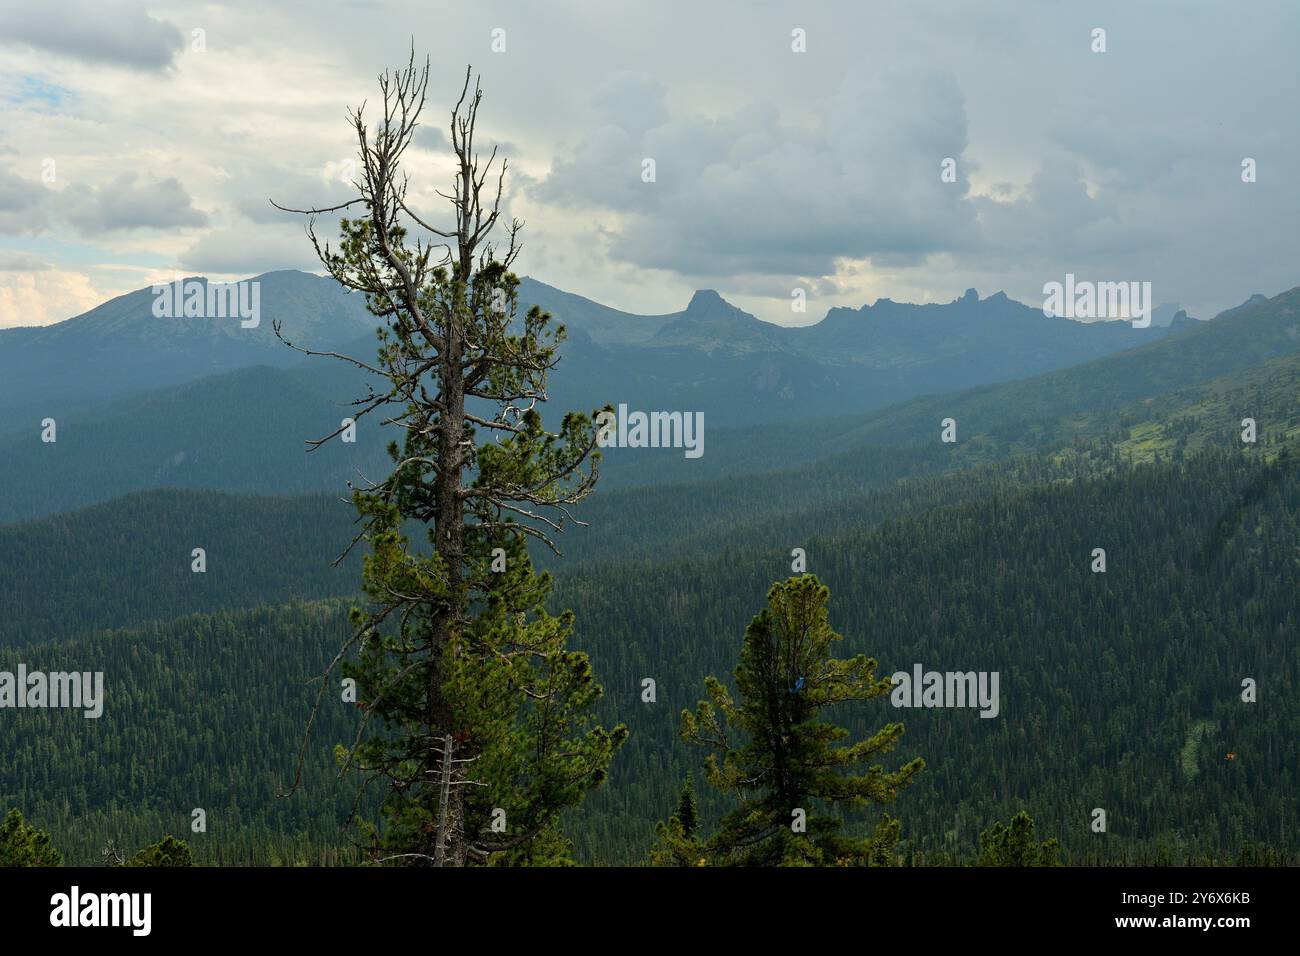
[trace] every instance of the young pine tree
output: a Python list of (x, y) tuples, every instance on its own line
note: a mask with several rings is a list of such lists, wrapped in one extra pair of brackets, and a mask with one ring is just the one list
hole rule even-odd
[(187, 843), (168, 835), (163, 840), (143, 848), (133, 855), (124, 865), (130, 867), (194, 867), (193, 853)]
[(700, 865), (704, 860), (699, 834), (700, 824), (692, 779), (689, 773), (680, 789), (676, 813), (656, 827), (656, 841), (650, 853), (649, 865), (661, 867)]
[(998, 821), (979, 835), (980, 850), (976, 865), (998, 867), (1037, 867), (1058, 865), (1059, 844), (1055, 837), (1039, 844), (1035, 838), (1035, 825), (1026, 811), (1022, 810), (1011, 819), (1009, 826)]
[(843, 660), (833, 657), (834, 643), (842, 639), (827, 623), (828, 588), (807, 574), (772, 586), (767, 605), (748, 626), (735, 676), (738, 703), (716, 677), (706, 679), (707, 700), (700, 701), (695, 712), (682, 711), (682, 738), (713, 749), (706, 761), (706, 778), (717, 790), (738, 796), (740, 804), (724, 816), (717, 832), (704, 846), (704, 855), (711, 864), (768, 865), (891, 864), (901, 825), (886, 814), (868, 837), (844, 835), (840, 810), (889, 802), (925, 765), (919, 757), (891, 773), (869, 762), (893, 749), (904, 729), (900, 723), (889, 724), (865, 741), (841, 743), (849, 732), (821, 717), (823, 708), (847, 702), (871, 700), (889, 693), (891, 681), (873, 676), (878, 662), (861, 655)]
[(689, 838), (694, 838), (699, 832), (699, 820), (692, 776), (688, 773), (679, 794), (677, 817), (680, 822), (683, 833)]
[[(626, 729), (599, 727), (592, 711), (602, 692), (585, 654), (567, 648), (573, 615), (546, 612), (550, 578), (534, 571), (525, 544), (530, 538), (547, 546), (597, 480), (596, 431), (590, 415), (568, 413), (556, 430), (548, 430), (539, 412), (564, 331), (535, 306), (520, 315), (513, 263), (519, 252), (517, 220), (508, 227), (504, 249), (488, 241), (500, 215), (505, 169), (495, 152), (482, 164), (473, 144), (481, 92), (467, 78), (449, 125), (456, 171), (448, 225), (433, 225), (408, 198), (403, 161), (425, 103), (429, 66), (417, 70), (413, 56), (406, 67), (379, 77), (382, 117), (371, 131), (360, 108), (350, 115), (359, 150), (358, 197), (337, 207), (304, 210), (313, 244), (328, 273), (347, 288), (364, 294), (370, 311), (383, 321), (377, 361), (339, 356), (370, 375), (370, 394), (355, 402), (354, 427), (387, 426), (402, 437), (388, 447), (395, 466), (386, 478), (353, 491), (370, 552), (364, 561), (364, 587), (371, 606), (353, 612), (354, 633), (325, 674), (316, 707), (321, 706), (336, 668), (354, 682), (362, 726), (351, 746), (338, 748), (341, 765), (384, 787), (382, 822), (361, 824), (362, 841), (375, 861), (442, 866), (508, 862), (564, 862), (568, 845), (558, 830), (558, 816), (601, 782)], [(315, 238), (315, 214), (347, 209), (359, 214), (344, 220), (337, 250)], [(413, 524), (427, 529), (423, 547), (406, 537)]]

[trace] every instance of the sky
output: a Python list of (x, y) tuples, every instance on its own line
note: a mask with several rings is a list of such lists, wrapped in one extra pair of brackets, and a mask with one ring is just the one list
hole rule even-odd
[(296, 207), (348, 199), (346, 177), (355, 149), (345, 111), (377, 96), (377, 73), (404, 64), (411, 45), (432, 63), (427, 119), (407, 160), (413, 202), (427, 220), (447, 219), (437, 192), (452, 182), (445, 127), (468, 64), (482, 77), (479, 143), (497, 143), (509, 161), (506, 212), (526, 222), (518, 272), (632, 313), (680, 311), (696, 289), (709, 288), (763, 319), (788, 325), (819, 321), (830, 307), (893, 301), (951, 301), (969, 287), (1039, 305), (1051, 280), (1150, 281), (1155, 303), (1177, 303), (1199, 317), (1300, 284), (1299, 75), (1300, 3), (1286, 2), (817, 2), (475, 2), (153, 2), (0, 0), (0, 327), (61, 322), (114, 296), (183, 274), (228, 281), (288, 267), (320, 271), (298, 217), (276, 211), (268, 199)]

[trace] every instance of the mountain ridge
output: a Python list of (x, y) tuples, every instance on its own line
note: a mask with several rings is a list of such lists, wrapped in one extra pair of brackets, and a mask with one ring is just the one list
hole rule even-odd
[[(348, 413), (348, 400), (362, 393), (360, 372), (340, 362), (318, 357), (283, 370), (260, 365), (120, 399), (61, 421), (58, 443), (42, 444), (36, 424), (0, 444), (0, 482), (9, 492), (0, 503), (0, 521), (51, 513), (151, 487), (218, 488), (231, 491), (273, 493), (333, 490), (342, 495), (345, 481), (377, 473), (386, 465), (384, 430), (363, 421), (354, 444), (330, 443), (308, 455), (305, 441), (329, 434)], [(1254, 366), (1300, 350), (1300, 290), (1296, 290), (1116, 355), (1023, 379), (919, 396), (875, 409), (858, 411), (835, 405), (832, 414), (711, 430), (706, 459), (688, 462), (672, 448), (631, 461), (618, 449), (607, 449), (603, 471), (615, 485), (699, 479), (774, 455), (785, 465), (818, 457), (823, 451), (851, 446), (915, 447), (933, 444), (941, 418), (955, 417), (961, 440), (984, 433), (997, 441), (958, 447), (962, 457), (991, 453), (1001, 442), (1011, 447), (1039, 433), (1042, 421), (1075, 419)], [(604, 370), (608, 377), (572, 383), (564, 375), (567, 352), (550, 403), (560, 410), (589, 406), (599, 395), (634, 397), (633, 385), (653, 401), (655, 381), (628, 382), (622, 369), (601, 364), (617, 353), (589, 342), (571, 343), (587, 357), (582, 368)], [(704, 375), (716, 367), (758, 369), (771, 359), (666, 349), (681, 362), (694, 361), (685, 373)], [(660, 399), (683, 398), (686, 390), (675, 379), (657, 391)], [(768, 387), (780, 386), (779, 368)], [(733, 385), (729, 378), (716, 387), (724, 391)]]

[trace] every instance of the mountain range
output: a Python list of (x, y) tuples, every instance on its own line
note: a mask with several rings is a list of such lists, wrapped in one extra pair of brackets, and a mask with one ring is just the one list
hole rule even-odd
[[(355, 446), (333, 442), (307, 455), (307, 441), (332, 432), (365, 389), (363, 373), (326, 357), (305, 357), (275, 336), (275, 324), (294, 345), (371, 359), (376, 323), (359, 296), (347, 294), (330, 279), (284, 270), (259, 276), (261, 315), (256, 327), (242, 328), (238, 319), (155, 318), (152, 289), (137, 290), (54, 326), (0, 329), (0, 476), (10, 491), (0, 503), (0, 521), (67, 510), (139, 489), (163, 486), (258, 492), (336, 491), (383, 468), (385, 439), (362, 423)], [(1168, 325), (1136, 330), (1123, 321), (1087, 324), (1049, 317), (1000, 293), (982, 299), (972, 290), (950, 304), (906, 305), (884, 300), (858, 310), (834, 309), (817, 325), (793, 329), (763, 322), (707, 290), (697, 292), (683, 311), (664, 315), (631, 315), (525, 277), (520, 286), (521, 306), (540, 305), (569, 330), (547, 404), (553, 413), (623, 403), (634, 409), (703, 411), (710, 430), (798, 421), (877, 409), (921, 395), (1011, 379), (1070, 366), (1204, 324), (1182, 317)], [(36, 487), (20, 480), (54, 455), (62, 465)], [(621, 469), (613, 459), (606, 464), (611, 480), (640, 481), (642, 469)], [(57, 422), (57, 442), (41, 442), (41, 421)]]
[[(999, 293), (981, 300), (973, 290), (945, 305), (905, 305), (883, 299), (857, 310), (833, 309), (817, 325), (795, 328), (763, 322), (709, 290), (697, 291), (683, 311), (660, 316), (625, 313), (526, 277), (519, 287), (522, 308), (538, 304), (569, 329), (563, 375), (556, 376), (557, 395), (586, 407), (615, 400), (646, 408), (688, 408), (712, 414), (719, 425), (800, 418), (877, 407), (934, 390), (949, 390), (1063, 367), (1164, 336), (1166, 328), (1133, 329), (1127, 322), (1080, 323), (1046, 316)], [(301, 364), (304, 357), (275, 337), (275, 324), (294, 345), (372, 357), (376, 322), (359, 295), (349, 294), (327, 277), (282, 270), (254, 277), (261, 291), (258, 325), (245, 329), (237, 318), (154, 317), (155, 293), (148, 287), (117, 297), (84, 314), (46, 327), (0, 328), (0, 434), (19, 416), (57, 417), (113, 398), (257, 365), (286, 368)]]

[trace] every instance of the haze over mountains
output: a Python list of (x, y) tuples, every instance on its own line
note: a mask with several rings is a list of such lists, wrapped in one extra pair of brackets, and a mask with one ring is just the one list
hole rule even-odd
[(797, 420), (876, 408), (929, 392), (949, 391), (1065, 367), (1163, 337), (1171, 327), (1137, 329), (1127, 322), (1081, 323), (1051, 317), (998, 293), (981, 300), (974, 290), (948, 304), (908, 305), (883, 299), (857, 310), (833, 309), (813, 326), (786, 327), (764, 322), (729, 304), (714, 290), (698, 291), (680, 314), (631, 318), (585, 300), (579, 307), (570, 296), (528, 278), (521, 287), (521, 299), (541, 305), (568, 325), (574, 338), (566, 353), (565, 375), (557, 376), (556, 395), (579, 407), (590, 406), (590, 396), (615, 395), (631, 407), (704, 410), (716, 426)]
[[(363, 373), (332, 358), (305, 357), (274, 336), (275, 321), (293, 344), (372, 359), (375, 321), (357, 295), (347, 295), (330, 279), (290, 270), (262, 275), (260, 324), (242, 329), (238, 319), (156, 318), (150, 289), (139, 290), (53, 327), (0, 330), (0, 478), (9, 490), (0, 505), (0, 521), (57, 512), (148, 487), (182, 487), (270, 493), (341, 489), (384, 468), (386, 437), (364, 422), (353, 445), (334, 442), (307, 455), (307, 440), (325, 436), (351, 413), (349, 402), (365, 393)], [(858, 310), (834, 309), (817, 325), (793, 329), (762, 322), (709, 291), (697, 292), (681, 313), (644, 316), (624, 313), (528, 278), (521, 282), (521, 306), (539, 304), (570, 330), (551, 389), (550, 413), (622, 403), (634, 409), (704, 411), (711, 450), (718, 440), (744, 454), (727, 429), (851, 415), (927, 395), (1030, 376), (1213, 326), (1181, 316), (1169, 325), (1137, 330), (1128, 322), (1082, 323), (1051, 317), (997, 293), (981, 300), (973, 290), (949, 304), (905, 305), (884, 299)], [(607, 484), (643, 483), (651, 475), (683, 469), (673, 451), (631, 469), (607, 454)], [(54, 453), (64, 466), (34, 485), (23, 479)], [(724, 460), (713, 452), (691, 464), (690, 477), (707, 474)], [(40, 441), (40, 421), (57, 420), (59, 441), (53, 446)], [(1259, 296), (1227, 316), (1265, 301)]]
[(282, 320), (289, 338), (297, 337), (330, 347), (352, 342), (374, 327), (356, 297), (348, 298), (335, 283), (307, 273), (286, 271), (259, 276), (261, 320), (257, 327), (243, 328), (237, 318), (154, 317), (154, 294), (149, 287), (117, 297), (81, 315), (50, 326), (0, 329), (0, 415), (8, 416), (43, 409), (42, 417), (127, 394), (255, 365), (283, 367), (300, 363), (302, 356), (276, 339), (271, 321)]
[[(570, 345), (564, 350), (565, 374), (556, 376), (556, 388), (582, 405), (627, 400), (665, 407), (668, 400), (714, 414), (720, 424), (804, 418), (830, 412), (870, 408), (936, 389), (948, 390), (1062, 367), (1163, 336), (1163, 328), (1135, 329), (1127, 322), (1083, 323), (1050, 318), (999, 293), (981, 300), (972, 289), (951, 304), (913, 306), (883, 300), (857, 310), (832, 309), (821, 323), (805, 328), (776, 327), (734, 307), (712, 290), (698, 291), (681, 312), (664, 315), (630, 315), (526, 277), (519, 288), (522, 307), (538, 304), (570, 328)], [(259, 275), (261, 314), (258, 326), (244, 329), (236, 319), (155, 318), (152, 290), (145, 288), (114, 299), (82, 315), (51, 326), (0, 329), (0, 413), (58, 413), (86, 403), (256, 365), (291, 367), (303, 358), (276, 338), (272, 326), (278, 321), (291, 342), (319, 350), (349, 350), (367, 359), (373, 356), (375, 320), (359, 295), (350, 295), (330, 279), (294, 270)]]

